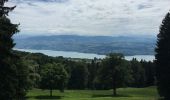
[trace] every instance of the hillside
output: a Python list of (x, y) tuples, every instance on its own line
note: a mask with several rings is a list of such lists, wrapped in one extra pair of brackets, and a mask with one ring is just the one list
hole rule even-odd
[(125, 55), (153, 55), (154, 53), (154, 49), (156, 41), (157, 40), (153, 37), (137, 36), (128, 37), (130, 36), (109, 37), (111, 36), (84, 36), (68, 35), (64, 35), (44, 36), (30, 36), (18, 35), (14, 37), (14, 39), (16, 44), (15, 48), (22, 49), (27, 49), (46, 50), (66, 51), (73, 51), (85, 53), (86, 53), (107, 54), (111, 52), (122, 53)]

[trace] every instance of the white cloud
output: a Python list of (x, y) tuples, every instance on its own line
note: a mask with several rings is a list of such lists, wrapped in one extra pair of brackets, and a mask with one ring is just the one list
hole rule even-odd
[[(68, 34), (89, 35), (123, 35), (132, 34), (139, 35), (137, 34), (144, 35), (156, 35), (158, 32), (161, 22), (165, 15), (169, 10), (170, 0), (49, 0), (55, 2), (42, 2), (39, 0), (16, 0), (19, 2), (13, 1), (9, 1), (13, 3), (8, 3), (8, 5), (17, 5), (17, 7), (13, 13), (9, 15), (13, 22), (21, 24), (20, 27), (22, 33), (37, 34), (47, 33), (52, 34)], [(46, 1), (48, 0), (43, 0)]]

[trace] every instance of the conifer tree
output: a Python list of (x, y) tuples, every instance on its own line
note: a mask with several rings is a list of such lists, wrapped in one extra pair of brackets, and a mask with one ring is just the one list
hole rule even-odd
[(12, 24), (9, 18), (7, 17), (9, 12), (13, 10), (16, 7), (5, 7), (4, 4), (9, 0), (0, 0), (0, 100), (11, 100), (18, 99), (24, 96), (26, 91), (26, 86), (27, 80), (26, 82), (27, 74), (27, 70), (22, 65), (20, 61), (19, 62), (19, 57), (18, 57), (13, 53), (12, 49), (15, 45), (13, 41), (12, 37), (15, 33), (19, 32), (17, 24)]
[(158, 89), (160, 96), (164, 98), (166, 100), (170, 100), (170, 13), (168, 13), (165, 17), (160, 28), (160, 31), (158, 35), (157, 48), (155, 49), (156, 53), (155, 57), (156, 59), (156, 71), (157, 81)]

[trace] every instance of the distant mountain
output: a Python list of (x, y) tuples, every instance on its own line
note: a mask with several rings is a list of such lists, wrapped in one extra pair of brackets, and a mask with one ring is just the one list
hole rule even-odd
[(84, 36), (68, 35), (64, 35), (44, 36), (30, 36), (18, 35), (14, 37), (16, 44), (15, 48), (22, 49), (27, 49), (46, 50), (66, 51), (73, 51), (85, 53), (86, 53), (107, 54), (113, 52), (118, 53), (122, 53), (125, 55), (153, 55), (156, 41), (156, 38), (152, 37), (138, 36), (131, 36), (133, 37), (127, 36), (112, 37), (108, 36)]

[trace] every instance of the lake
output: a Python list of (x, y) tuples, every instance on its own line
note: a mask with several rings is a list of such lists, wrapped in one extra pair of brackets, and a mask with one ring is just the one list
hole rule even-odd
[[(106, 57), (105, 55), (101, 55), (90, 53), (82, 53), (76, 52), (64, 51), (60, 51), (46, 50), (39, 50), (25, 49), (13, 49), (15, 50), (28, 52), (35, 53), (42, 53), (46, 55), (54, 57), (58, 56), (62, 56), (68, 58), (79, 58), (92, 59), (96, 57), (96, 58), (100, 58), (102, 59)], [(153, 61), (155, 59), (154, 55), (135, 55), (133, 56), (125, 56), (126, 61), (127, 60), (130, 60), (134, 58), (135, 58), (140, 61), (140, 60), (144, 59), (143, 60), (149, 61)]]

